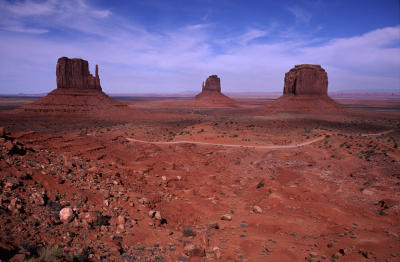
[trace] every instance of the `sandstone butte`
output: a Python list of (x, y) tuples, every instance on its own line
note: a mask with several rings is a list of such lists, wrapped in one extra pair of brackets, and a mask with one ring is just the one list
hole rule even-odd
[(89, 114), (101, 111), (119, 110), (126, 105), (112, 99), (103, 92), (100, 83), (98, 64), (96, 66), (95, 77), (90, 73), (88, 61), (82, 59), (76, 58), (71, 59), (66, 57), (62, 57), (58, 59), (56, 67), (56, 76), (57, 88), (42, 98), (30, 104), (25, 105), (23, 109), (27, 112), (60, 113), (68, 113)]
[(203, 81), (202, 88), (202, 92), (196, 95), (194, 99), (190, 102), (191, 106), (198, 107), (236, 107), (238, 106), (237, 102), (225, 95), (221, 91), (221, 83), (220, 78), (216, 75), (211, 75), (206, 79), (205, 84)]
[(267, 104), (265, 109), (269, 112), (319, 112), (324, 113), (341, 111), (345, 109), (342, 106), (329, 97), (327, 93), (328, 89), (328, 79), (327, 72), (319, 65), (301, 64), (303, 65), (297, 65), (285, 74), (284, 82), (283, 95), (274, 101)]

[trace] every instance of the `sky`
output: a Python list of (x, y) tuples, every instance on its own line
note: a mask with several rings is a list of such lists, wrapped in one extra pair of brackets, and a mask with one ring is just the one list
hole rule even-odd
[(105, 92), (117, 94), (136, 93), (183, 93), (200, 91), (202, 83), (209, 75), (217, 74), (221, 79), (222, 92), (281, 92), (283, 88), (284, 74), (297, 64), (319, 64), (328, 72), (329, 92), (400, 92), (400, 0), (296, 0), (278, 1), (258, 0), (121, 0), (117, 1), (98, 0), (22, 0), (16, 1), (0, 0), (0, 94), (35, 94), (48, 92), (56, 88), (56, 77), (55, 72), (57, 59), (62, 56), (82, 58), (89, 61), (90, 69), (94, 75), (95, 64), (99, 64), (99, 73), (102, 87)]

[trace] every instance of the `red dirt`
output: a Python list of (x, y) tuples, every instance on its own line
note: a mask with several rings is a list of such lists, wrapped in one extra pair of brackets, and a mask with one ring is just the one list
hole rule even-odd
[[(344, 111), (335, 111), (330, 114), (296, 113), (266, 114), (264, 109), (258, 109), (251, 114), (244, 109), (208, 109), (192, 111), (178, 107), (169, 109), (152, 108), (136, 110), (136, 114), (86, 115), (36, 115), (32, 112), (0, 114), (0, 126), (4, 126), (8, 133), (0, 139), (0, 259), (38, 258), (43, 250), (55, 253), (58, 260), (66, 260), (73, 254), (77, 259), (143, 261), (298, 261), (398, 261), (400, 246), (400, 151), (397, 145), (400, 140), (400, 123), (397, 113), (355, 113)], [(64, 207), (73, 207), (75, 217), (71, 223), (60, 223), (57, 213)], [(229, 214), (233, 220), (220, 220), (224, 214)], [(161, 221), (156, 214), (152, 210), (160, 212)]]

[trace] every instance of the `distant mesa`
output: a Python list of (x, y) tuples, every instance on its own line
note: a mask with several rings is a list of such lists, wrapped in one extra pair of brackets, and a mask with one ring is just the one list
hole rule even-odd
[(274, 101), (267, 104), (266, 107), (267, 111), (272, 112), (321, 112), (321, 113), (342, 111), (345, 108), (329, 97), (327, 93), (328, 89), (328, 79), (327, 72), (319, 65), (301, 64), (303, 65), (297, 65), (285, 74), (284, 83), (283, 95)]
[(203, 81), (202, 88), (202, 92), (196, 95), (194, 99), (191, 101), (190, 105), (196, 107), (217, 107), (215, 108), (222, 107), (236, 107), (238, 106), (237, 102), (222, 93), (221, 92), (221, 83), (220, 78), (216, 75), (211, 75), (206, 79), (205, 84)]
[(127, 106), (112, 99), (103, 92), (100, 83), (98, 64), (96, 67), (95, 76), (90, 74), (88, 61), (82, 59), (76, 58), (71, 59), (66, 57), (62, 57), (58, 59), (56, 67), (56, 74), (57, 88), (42, 98), (30, 104), (24, 105), (24, 111), (29, 112), (61, 113), (65, 112), (70, 113), (95, 113), (99, 111), (106, 110), (108, 111), (118, 109)]

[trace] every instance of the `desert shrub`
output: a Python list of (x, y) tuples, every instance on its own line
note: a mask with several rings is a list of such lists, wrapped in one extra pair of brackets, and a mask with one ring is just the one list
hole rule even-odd
[(264, 181), (262, 181), (257, 184), (257, 188), (265, 187), (264, 186)]
[(110, 217), (108, 216), (103, 216), (101, 212), (99, 211), (95, 211), (95, 212), (97, 216), (97, 217), (93, 224), (96, 226), (108, 226), (109, 224)]
[(39, 252), (39, 261), (50, 262), (55, 261), (59, 261), (59, 258), (61, 258), (63, 254), (63, 250), (59, 246), (55, 245), (57, 246), (51, 246), (42, 248)]

